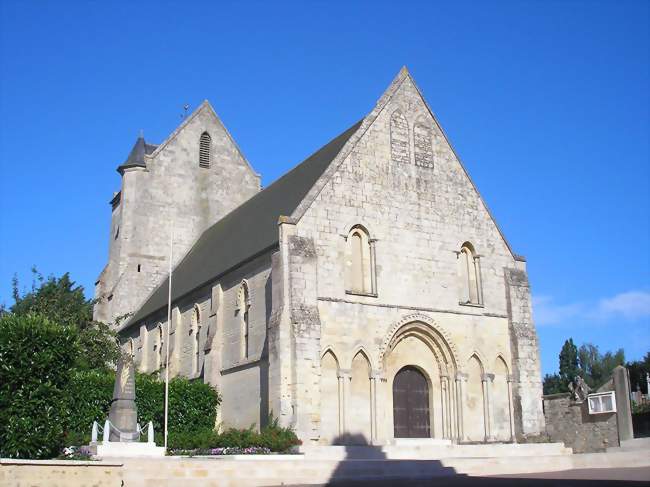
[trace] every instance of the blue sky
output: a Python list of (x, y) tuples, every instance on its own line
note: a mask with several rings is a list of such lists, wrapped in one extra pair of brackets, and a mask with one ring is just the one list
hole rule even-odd
[(34, 264), (45, 274), (69, 272), (90, 293), (107, 256), (110, 197), (120, 184), (115, 168), (125, 159), (141, 128), (150, 143), (160, 143), (178, 124), (184, 103), (194, 108), (208, 98), (266, 185), (369, 111), (402, 65), (407, 65), (516, 252), (527, 256), (545, 373), (557, 369), (557, 355), (565, 338), (596, 343), (603, 351), (623, 347), (631, 360), (650, 350), (650, 196), (649, 3), (644, 1), (426, 2), (46, 2), (3, 0), (0, 4), (0, 303), (11, 304), (11, 279), (15, 272), (26, 287)]

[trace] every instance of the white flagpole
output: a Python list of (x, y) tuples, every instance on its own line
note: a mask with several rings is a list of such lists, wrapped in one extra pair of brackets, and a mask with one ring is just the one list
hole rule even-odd
[(172, 280), (173, 241), (173, 220), (170, 229), (170, 239), (169, 262), (168, 301), (167, 323), (166, 340), (166, 363), (165, 386), (165, 396), (164, 400), (165, 404), (164, 411), (164, 448), (167, 449), (168, 441), (168, 423), (169, 401), (169, 355), (171, 320), (171, 302)]

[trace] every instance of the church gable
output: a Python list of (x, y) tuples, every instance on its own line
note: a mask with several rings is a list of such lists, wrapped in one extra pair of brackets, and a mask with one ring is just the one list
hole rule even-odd
[(193, 170), (203, 169), (204, 170), (223, 171), (229, 166), (234, 166), (241, 171), (249, 172), (259, 179), (259, 175), (255, 172), (228, 131), (219, 118), (208, 101), (206, 100), (190, 115), (183, 122), (173, 133), (150, 154), (149, 160), (155, 163), (147, 166), (153, 169), (157, 159), (164, 160), (172, 157), (175, 162)]
[[(396, 276), (420, 298), (422, 304), (436, 302), (438, 297), (449, 303), (459, 303), (457, 287), (459, 257), (465, 243), (474, 250), (472, 256), (490, 256), (482, 261), (484, 278), (492, 282), (484, 298), (505, 310), (503, 292), (503, 267), (513, 266), (514, 256), (479, 194), (433, 115), (407, 71), (403, 69), (373, 110), (315, 187), (319, 192), (302, 207), (306, 221), (302, 224), (305, 234), (316, 230), (316, 238), (323, 252), (335, 262), (346, 258), (345, 244), (338, 241), (355, 225), (364, 225), (371, 230), (369, 240), (377, 240), (377, 288), (380, 296)], [(319, 275), (321, 293), (340, 296), (344, 290), (345, 270), (332, 265), (333, 275)], [(323, 228), (324, 220), (335, 229), (332, 236), (317, 228)], [(464, 291), (480, 305), (481, 293)], [(382, 270), (394, 266), (398, 274), (386, 276)], [(394, 262), (389, 266), (385, 260), (393, 258)]]

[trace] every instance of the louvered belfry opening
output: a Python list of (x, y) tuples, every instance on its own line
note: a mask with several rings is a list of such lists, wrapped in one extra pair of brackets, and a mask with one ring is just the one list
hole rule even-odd
[(200, 139), (199, 162), (199, 166), (203, 168), (210, 168), (210, 153), (211, 139), (210, 135), (206, 132), (201, 135)]

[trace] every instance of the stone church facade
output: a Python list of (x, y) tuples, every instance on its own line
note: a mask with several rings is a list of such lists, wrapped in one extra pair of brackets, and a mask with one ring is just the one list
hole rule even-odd
[[(407, 70), (403, 68), (369, 114), (261, 192), (258, 179), (206, 102), (157, 149), (142, 148), (142, 165), (123, 169), (121, 232), (117, 239), (111, 230), (110, 262), (97, 283), (97, 317), (108, 320), (128, 311), (131, 317), (117, 325), (124, 345), (143, 372), (164, 371), (166, 346), (170, 345), (170, 373), (199, 379), (215, 385), (224, 398), (217, 420), (225, 426), (263, 425), (271, 413), (284, 425), (292, 425), (304, 443), (388, 442), (401, 437), (439, 438), (460, 442), (517, 441), (544, 431), (540, 361), (525, 260), (512, 251)], [(170, 323), (167, 318), (168, 277), (165, 272), (169, 234), (165, 223), (174, 219), (174, 264)], [(135, 267), (142, 255), (154, 263), (148, 269)]]

